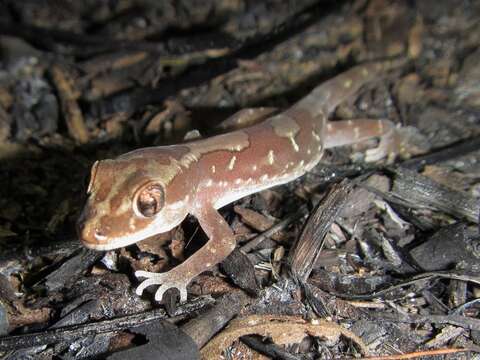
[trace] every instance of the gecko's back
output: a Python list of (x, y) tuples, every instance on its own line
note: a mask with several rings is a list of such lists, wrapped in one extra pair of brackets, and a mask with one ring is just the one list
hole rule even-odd
[[(297, 109), (292, 109), (284, 113), (274, 116), (259, 124), (227, 134), (212, 138), (198, 141), (188, 144), (196, 160), (193, 165), (198, 167), (200, 176), (198, 187), (197, 200), (201, 202), (208, 200), (213, 201), (215, 208), (221, 207), (244, 196), (270, 187), (288, 182), (302, 175), (316, 164), (322, 155), (322, 132), (323, 122), (313, 120), (308, 113)], [(229, 146), (220, 146), (225, 142)]]

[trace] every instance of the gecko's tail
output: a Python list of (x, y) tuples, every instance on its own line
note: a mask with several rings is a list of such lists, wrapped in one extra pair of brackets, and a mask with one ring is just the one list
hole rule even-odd
[(297, 102), (294, 106), (310, 112), (313, 117), (326, 116), (334, 110), (339, 104), (353, 95), (364, 85), (377, 79), (385, 75), (386, 72), (403, 67), (408, 63), (408, 59), (404, 57), (370, 62), (358, 65), (350, 69), (323, 83), (312, 90), (309, 95)]

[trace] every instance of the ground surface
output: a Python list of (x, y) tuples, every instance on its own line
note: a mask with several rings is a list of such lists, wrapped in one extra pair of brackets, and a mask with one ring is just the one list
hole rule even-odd
[[(152, 2), (148, 1), (5, 1), (0, 2), (0, 327), (2, 359), (97, 358), (170, 358), (169, 348), (180, 351), (185, 359), (197, 357), (195, 344), (203, 345), (217, 333), (218, 337), (203, 349), (203, 358), (219, 358), (218, 349), (226, 359), (326, 359), (373, 355), (412, 358), (424, 350), (424, 358), (473, 359), (480, 348), (479, 291), (480, 282), (479, 209), (480, 199), (480, 129), (480, 1), (269, 1), (259, 4), (253, 1)], [(76, 238), (74, 225), (83, 204), (90, 166), (97, 159), (111, 158), (138, 147), (177, 143), (193, 128), (203, 134), (215, 133), (214, 125), (242, 108), (264, 106), (284, 108), (307, 93), (314, 86), (356, 64), (374, 59), (401, 56), (409, 62), (394, 74), (365, 87), (356, 97), (338, 107), (333, 119), (386, 118), (419, 131), (411, 134), (427, 148), (424, 161), (400, 159), (388, 168), (385, 164), (365, 165), (362, 154), (372, 143), (329, 151), (320, 166), (298, 181), (251, 196), (221, 210), (236, 233), (242, 251), (227, 259), (220, 268), (196, 278), (188, 290), (194, 305), (175, 307), (173, 297), (166, 314), (149, 293), (140, 298), (134, 294), (134, 270), (165, 271), (193, 253), (205, 239), (194, 218), (188, 219), (177, 229), (134, 246), (104, 254), (83, 249)], [(280, 230), (259, 241), (258, 235), (277, 224)], [(238, 313), (237, 321), (222, 329)], [(11, 338), (28, 332), (36, 335)], [(412, 145), (411, 155), (419, 154)]]

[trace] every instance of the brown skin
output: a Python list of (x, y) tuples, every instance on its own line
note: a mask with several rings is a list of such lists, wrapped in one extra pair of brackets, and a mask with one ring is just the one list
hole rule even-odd
[[(186, 301), (187, 295), (186, 286), (197, 275), (223, 260), (235, 247), (233, 234), (229, 226), (216, 209), (252, 193), (293, 180), (313, 168), (319, 161), (325, 148), (353, 143), (375, 136), (387, 137), (393, 130), (391, 123), (385, 120), (327, 123), (327, 116), (340, 102), (351, 96), (364, 84), (375, 79), (381, 71), (390, 67), (391, 63), (375, 63), (356, 67), (330, 80), (314, 89), (311, 93), (285, 112), (271, 116), (259, 124), (225, 134), (180, 145), (140, 149), (123, 155), (116, 159), (100, 161), (93, 167), (87, 203), (78, 222), (79, 237), (87, 247), (102, 250), (113, 249), (137, 242), (155, 234), (167, 231), (178, 225), (189, 214), (194, 215), (209, 238), (206, 245), (180, 265), (168, 272), (159, 274), (140, 271), (135, 275), (146, 278), (136, 290), (139, 295), (150, 285), (161, 285), (154, 298), (161, 300), (164, 292), (170, 288), (176, 288), (180, 291), (181, 301)], [(388, 142), (384, 141), (372, 156), (376, 158), (385, 156), (390, 150)]]

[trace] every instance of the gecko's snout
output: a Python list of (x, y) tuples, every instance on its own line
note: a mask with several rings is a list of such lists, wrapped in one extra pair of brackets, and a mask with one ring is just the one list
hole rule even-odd
[(83, 245), (89, 248), (95, 249), (99, 247), (101, 238), (92, 220), (95, 219), (96, 211), (87, 205), (82, 212), (80, 216), (77, 221), (76, 226), (77, 234)]

